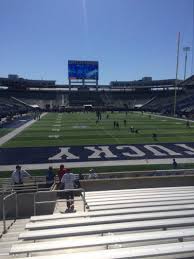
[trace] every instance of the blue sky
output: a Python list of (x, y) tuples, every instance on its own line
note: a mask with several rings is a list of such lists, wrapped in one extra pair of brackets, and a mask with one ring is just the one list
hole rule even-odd
[[(177, 35), (181, 31), (179, 78), (183, 78), (184, 64), (183, 46), (193, 46), (193, 0), (0, 0), (0, 76), (6, 76), (10, 73), (19, 75), (26, 78), (39, 79), (56, 79), (58, 83), (66, 83), (68, 74), (67, 63), (69, 59), (88, 60), (99, 60), (99, 83), (104, 84), (108, 83), (112, 80), (136, 80), (146, 76), (151, 76), (155, 79), (175, 78)], [(193, 70), (192, 63), (192, 53), (190, 52), (188, 59), (188, 77)]]

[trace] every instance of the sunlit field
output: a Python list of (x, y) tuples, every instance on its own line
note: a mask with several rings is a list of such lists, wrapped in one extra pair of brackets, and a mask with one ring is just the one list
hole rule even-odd
[[(194, 123), (191, 123), (189, 128), (187, 127), (185, 121), (178, 120), (146, 114), (132, 112), (124, 113), (126, 112), (102, 113), (102, 119), (97, 122), (96, 113), (89, 112), (85, 113), (79, 112), (81, 113), (50, 113), (45, 116), (39, 121), (36, 122), (30, 127), (25, 130), (19, 135), (2, 146), (5, 147), (35, 147), (44, 146), (79, 145), (102, 144), (132, 144), (157, 143), (192, 142), (194, 139)], [(131, 126), (138, 130), (138, 134), (130, 131)], [(119, 122), (119, 128), (114, 128), (114, 121)], [(153, 140), (153, 133), (157, 133), (157, 139)], [(126, 125), (124, 124), (124, 120), (126, 120)]]

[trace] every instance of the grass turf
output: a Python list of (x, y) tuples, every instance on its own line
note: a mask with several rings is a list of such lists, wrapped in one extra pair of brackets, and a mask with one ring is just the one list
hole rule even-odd
[(2, 137), (7, 134), (11, 131), (13, 130), (11, 129), (5, 128), (1, 127), (3, 128), (0, 128), (0, 137)]
[[(161, 117), (157, 117), (153, 115), (143, 114), (135, 112), (123, 113), (117, 112), (109, 113), (109, 118), (107, 119), (107, 113), (102, 113), (102, 120), (96, 123), (96, 114), (91, 112), (87, 113), (65, 113), (61, 114), (55, 113), (50, 113), (45, 116), (39, 121), (35, 122), (32, 126), (28, 128), (12, 139), (3, 145), (3, 147), (33, 147), (48, 146), (79, 145), (102, 144), (133, 144), (156, 143), (192, 142), (194, 139), (194, 123), (192, 123), (190, 128), (186, 128), (186, 122), (169, 118)], [(128, 131), (131, 126), (139, 130), (139, 133), (132, 133)], [(113, 124), (114, 121), (118, 121), (121, 129), (114, 129)], [(154, 141), (152, 137), (153, 132), (158, 135), (158, 141)], [(127, 120), (127, 126), (124, 125), (124, 120)]]
[[(172, 166), (173, 165), (134, 165), (132, 166), (115, 166), (97, 167), (93, 167), (98, 174), (105, 172), (114, 172), (141, 171), (161, 170), (168, 170), (173, 169)], [(28, 170), (29, 173), (33, 176), (39, 176), (46, 175), (47, 169), (44, 170), (42, 169), (38, 170)], [(89, 173), (89, 168), (85, 167), (87, 168), (81, 167), (83, 168), (74, 168), (73, 167), (72, 172), (76, 174), (81, 173)], [(193, 169), (194, 165), (194, 164), (178, 164), (178, 168), (176, 169)], [(0, 174), (0, 179), (3, 178), (12, 176), (11, 175), (12, 171), (2, 172)], [(55, 173), (57, 173), (58, 169), (54, 169)]]

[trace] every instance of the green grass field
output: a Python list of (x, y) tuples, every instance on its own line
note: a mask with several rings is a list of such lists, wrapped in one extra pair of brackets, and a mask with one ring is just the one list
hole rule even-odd
[[(78, 145), (101, 144), (123, 144), (152, 143), (157, 142), (152, 139), (152, 133), (157, 133), (158, 137), (157, 143), (192, 142), (194, 139), (194, 123), (192, 123), (190, 128), (186, 128), (186, 122), (169, 118), (159, 117), (152, 115), (150, 119), (149, 114), (131, 113), (126, 114), (117, 112), (109, 113), (109, 120), (106, 117), (108, 113), (102, 113), (102, 120), (96, 125), (96, 114), (90, 112), (88, 113), (70, 113), (66, 114), (50, 113), (45, 116), (39, 121), (35, 122), (32, 126), (28, 128), (5, 144), (2, 147), (34, 147), (45, 146)], [(139, 134), (128, 132), (131, 126), (139, 130)], [(120, 129), (114, 129), (113, 124), (114, 121), (118, 121), (120, 125)], [(125, 118), (127, 122), (127, 126), (125, 128), (124, 123)]]
[(0, 137), (2, 137), (10, 132), (12, 129), (4, 128), (0, 128)]

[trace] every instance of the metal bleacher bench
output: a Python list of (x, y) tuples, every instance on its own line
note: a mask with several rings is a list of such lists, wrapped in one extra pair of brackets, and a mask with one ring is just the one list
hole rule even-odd
[(154, 196), (158, 195), (163, 196), (167, 195), (186, 194), (192, 194), (194, 193), (194, 189), (190, 190), (177, 190), (169, 191), (151, 192), (142, 192), (136, 193), (138, 192), (133, 193), (129, 192), (119, 193), (108, 193), (105, 195), (87, 196), (86, 199), (88, 201), (103, 200), (121, 198), (127, 197), (140, 196), (138, 197), (145, 196)]
[(176, 211), (181, 210), (194, 209), (194, 202), (193, 200), (193, 204), (187, 204), (160, 206), (147, 207), (133, 208), (122, 208), (118, 210), (105, 210), (90, 212), (80, 212), (69, 214), (65, 214), (57, 213), (50, 215), (36, 216), (32, 216), (30, 220), (32, 222), (37, 222), (50, 221), (62, 219), (82, 218), (89, 217), (95, 217), (113, 215), (121, 215), (125, 214), (138, 213), (166, 211)]
[(194, 190), (194, 186), (185, 186), (180, 187), (169, 187), (153, 188), (149, 188), (133, 189), (129, 189), (115, 190), (99, 191), (85, 192), (86, 198), (96, 196), (100, 196), (109, 194), (113, 194), (118, 193), (118, 194), (125, 193), (141, 193), (158, 192), (170, 192), (176, 190)]
[(154, 241), (159, 241), (169, 239), (177, 239), (182, 242), (185, 238), (189, 238), (194, 237), (194, 228), (190, 229), (171, 230), (163, 231), (159, 231), (143, 233), (136, 233), (120, 235), (112, 235), (102, 236), (93, 237), (81, 238), (72, 242), (72, 240), (68, 240), (43, 242), (22, 244), (16, 244), (11, 247), (10, 254), (12, 255), (26, 253), (28, 254), (36, 252), (43, 252), (64, 249), (69, 249), (82, 248), (96, 246), (102, 246), (106, 245), (108, 250), (109, 245), (129, 243), (128, 244), (135, 242)]
[(130, 203), (145, 202), (143, 203), (149, 202), (160, 201), (164, 201), (181, 200), (187, 200), (189, 199), (194, 200), (194, 195), (181, 195), (177, 197), (170, 196), (160, 197), (156, 198), (148, 197), (144, 199), (140, 198), (128, 200), (117, 200), (109, 201), (95, 202), (88, 202), (89, 207), (94, 206), (108, 205), (119, 204), (117, 203), (123, 204)]
[(194, 217), (183, 217), (181, 218), (164, 219), (156, 220), (149, 220), (137, 221), (118, 223), (103, 224), (87, 226), (82, 226), (70, 227), (51, 229), (47, 229), (32, 231), (28, 231), (24, 232), (19, 235), (18, 239), (29, 240), (36, 240), (53, 238), (84, 235), (101, 234), (111, 232), (116, 232), (142, 230), (151, 229), (149, 230), (156, 229), (161, 229), (159, 228), (165, 229), (173, 227), (177, 227), (194, 226)]
[[(194, 252), (194, 241), (191, 241), (187, 242), (175, 243), (167, 244), (154, 245), (135, 247), (126, 248), (114, 249), (102, 250), (87, 252), (71, 253), (71, 254), (51, 255), (31, 257), (33, 259), (92, 259), (111, 259), (136, 258), (143, 258), (151, 256), (163, 256), (179, 254), (192, 253)], [(25, 258), (21, 258), (19, 259), (23, 259)]]
[(124, 222), (128, 222), (142, 220), (160, 219), (171, 218), (176, 218), (193, 216), (194, 218), (194, 210), (183, 210), (181, 211), (174, 211), (154, 212), (142, 213), (138, 213), (123, 215), (103, 216), (95, 217), (83, 218), (63, 219), (55, 221), (50, 221), (31, 223), (26, 224), (26, 229), (32, 230), (49, 229), (68, 227), (73, 226), (71, 227), (80, 226), (86, 226), (93, 225), (106, 224)]
[(170, 195), (171, 199), (173, 197), (191, 197), (189, 196), (194, 197), (194, 192), (189, 193), (167, 194), (161, 194), (153, 195), (155, 194), (141, 196), (137, 195), (132, 195), (124, 197), (123, 196), (119, 197), (107, 197), (103, 199), (104, 198), (93, 199), (91, 200), (87, 199), (87, 204), (99, 204), (112, 202), (116, 201), (118, 202), (127, 200), (127, 201), (131, 200), (140, 199), (145, 200), (150, 198), (154, 199), (159, 198), (169, 198)]
[(128, 203), (114, 204), (110, 205), (92, 206), (89, 208), (89, 212), (95, 212), (103, 210), (124, 209), (122, 208), (132, 208), (149, 207), (161, 206), (172, 205), (189, 204), (194, 204), (194, 200), (192, 199), (187, 199), (189, 200), (183, 199), (184, 200), (179, 200), (175, 199), (177, 200), (163, 201), (156, 201), (158, 200), (151, 202), (146, 202)]

